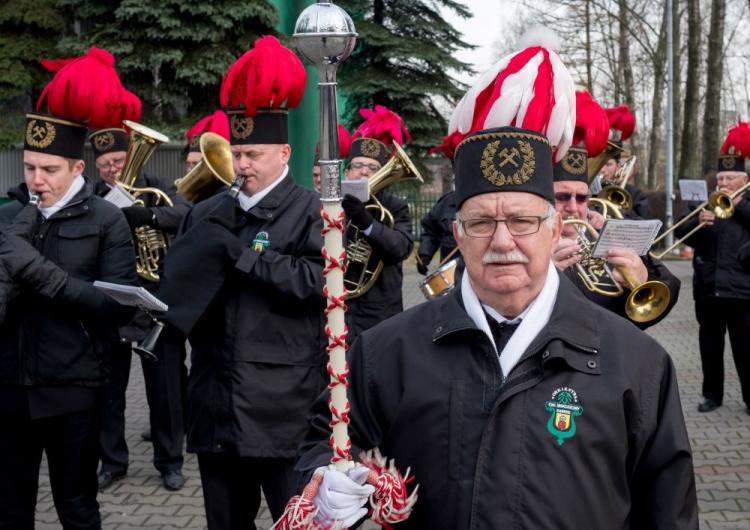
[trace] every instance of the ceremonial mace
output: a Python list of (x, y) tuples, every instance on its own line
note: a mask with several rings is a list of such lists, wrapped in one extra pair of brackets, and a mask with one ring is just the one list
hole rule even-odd
[[(328, 364), (332, 434), (330, 440), (333, 452), (330, 464), (339, 471), (346, 472), (356, 466), (350, 455), (351, 442), (348, 434), (349, 412), (346, 348), (347, 329), (345, 323), (346, 300), (343, 279), (345, 270), (344, 225), (344, 213), (342, 207), (338, 137), (338, 117), (336, 97), (336, 73), (338, 65), (349, 57), (355, 46), (357, 36), (352, 19), (344, 10), (327, 0), (320, 0), (304, 10), (296, 20), (294, 38), (297, 50), (317, 68), (319, 76), (320, 112), (319, 161), (321, 172), (321, 214), (324, 224), (322, 231), (324, 242), (322, 253), (326, 263), (323, 273), (325, 278), (327, 351), (329, 356)], [(362, 457), (362, 462), (369, 470), (367, 482), (376, 487), (370, 499), (372, 509), (371, 518), (379, 524), (391, 524), (407, 519), (416, 500), (416, 489), (410, 496), (407, 492), (408, 472), (403, 477), (393, 465), (382, 458), (377, 450)], [(272, 527), (277, 530), (295, 530), (324, 528), (315, 519), (317, 509), (313, 501), (323, 476), (316, 473), (301, 495), (292, 497), (280, 519)], [(329, 527), (340, 528), (341, 524), (336, 521)]]

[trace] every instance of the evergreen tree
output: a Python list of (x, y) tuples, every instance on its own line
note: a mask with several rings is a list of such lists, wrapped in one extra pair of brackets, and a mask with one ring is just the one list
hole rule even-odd
[(440, 96), (454, 104), (462, 95), (466, 87), (451, 77), (457, 73), (471, 72), (470, 66), (455, 59), (455, 51), (473, 47), (462, 40), (460, 33), (444, 17), (443, 12), (450, 11), (463, 18), (469, 17), (471, 12), (458, 0), (339, 0), (338, 4), (348, 11), (354, 21), (359, 37), (354, 53), (341, 67), (340, 86), (347, 99), (345, 120), (352, 129), (363, 121), (357, 113), (357, 109), (378, 104), (386, 106), (403, 117), (412, 135), (412, 147), (422, 154), (428, 149), (440, 143), (447, 130), (446, 121), (433, 102), (433, 97)]
[(191, 119), (214, 110), (218, 105), (218, 91), (224, 71), (234, 60), (251, 47), (256, 38), (265, 34), (274, 34), (278, 13), (268, 0), (216, 0), (212, 2), (201, 0), (122, 0), (118, 3), (101, 3), (94, 0), (62, 0), (80, 16), (80, 36), (64, 40), (61, 46), (70, 54), (81, 54), (90, 46), (104, 47), (116, 56), (118, 70), (125, 85), (141, 97), (144, 104), (144, 113), (157, 122), (174, 122), (187, 116)]

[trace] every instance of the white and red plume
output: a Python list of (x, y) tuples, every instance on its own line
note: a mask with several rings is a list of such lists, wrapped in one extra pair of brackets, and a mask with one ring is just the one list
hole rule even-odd
[(220, 102), (223, 107), (235, 109), (244, 107), (246, 116), (255, 116), (258, 108), (284, 108), (289, 109), (298, 106), (304, 94), (306, 82), (306, 72), (300, 59), (289, 49), (285, 47), (274, 36), (265, 36), (258, 39), (253, 48), (244, 54), (229, 67), (222, 81), (220, 92)]
[(559, 161), (572, 143), (575, 124), (575, 88), (570, 75), (558, 55), (559, 42), (555, 34), (547, 28), (539, 27), (531, 30), (522, 37), (519, 43), (520, 50), (501, 59), (488, 70), (481, 74), (476, 82), (458, 104), (450, 121), (449, 134), (456, 132), (467, 135), (480, 130), (508, 126), (530, 129), (545, 134), (553, 148), (555, 162)]

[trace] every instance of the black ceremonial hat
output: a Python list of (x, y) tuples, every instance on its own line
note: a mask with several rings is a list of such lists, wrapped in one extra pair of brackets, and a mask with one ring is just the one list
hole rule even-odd
[(108, 128), (97, 130), (90, 134), (89, 139), (93, 149), (96, 158), (106, 153), (120, 151), (127, 151), (129, 143), (129, 135), (124, 129), (118, 128)]
[(373, 138), (359, 137), (351, 142), (348, 160), (351, 160), (356, 157), (365, 157), (377, 160), (381, 165), (385, 165), (391, 150), (382, 142)]
[(27, 123), (24, 141), (24, 150), (32, 151), (59, 156), (72, 159), (83, 159), (83, 153), (87, 130), (84, 125), (55, 117), (50, 115), (30, 113), (26, 115)]
[(288, 144), (288, 114), (286, 109), (278, 108), (259, 108), (254, 116), (250, 117), (246, 115), (244, 110), (231, 110), (227, 112), (229, 118), (230, 140), (231, 145), (258, 144)]
[(565, 156), (553, 166), (553, 179), (555, 182), (562, 181), (580, 181), (588, 184), (587, 173), (588, 157), (586, 149), (578, 146), (574, 146), (569, 148)]
[(456, 200), (459, 208), (464, 201), (473, 196), (484, 193), (512, 191), (533, 193), (554, 204), (552, 153), (548, 139), (543, 135), (535, 131), (511, 127), (502, 127), (478, 131), (468, 136), (462, 141), (457, 149), (454, 163)]
[(718, 159), (717, 172), (724, 172), (731, 171), (736, 172), (745, 172), (745, 160), (743, 156), (732, 154), (721, 154)]

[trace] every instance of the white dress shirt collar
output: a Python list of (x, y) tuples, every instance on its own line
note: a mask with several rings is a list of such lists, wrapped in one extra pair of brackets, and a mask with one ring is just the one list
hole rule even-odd
[(255, 206), (277, 186), (287, 175), (289, 171), (288, 165), (286, 165), (283, 170), (280, 176), (275, 180), (266, 188), (251, 196), (241, 191), (238, 197), (239, 204), (242, 209), (247, 212), (248, 211)]
[[(533, 340), (548, 323), (555, 303), (559, 286), (559, 277), (554, 265), (550, 262), (545, 282), (541, 291), (536, 297), (519, 316), (509, 321), (503, 317), (494, 309), (481, 303), (471, 283), (468, 272), (464, 272), (462, 279), (461, 292), (465, 309), (477, 327), (485, 333), (496, 350), (504, 377), (508, 376)], [(485, 311), (499, 322), (515, 323), (521, 319), (520, 324), (509, 340), (502, 352), (497, 352), (493, 336), (485, 315)]]

